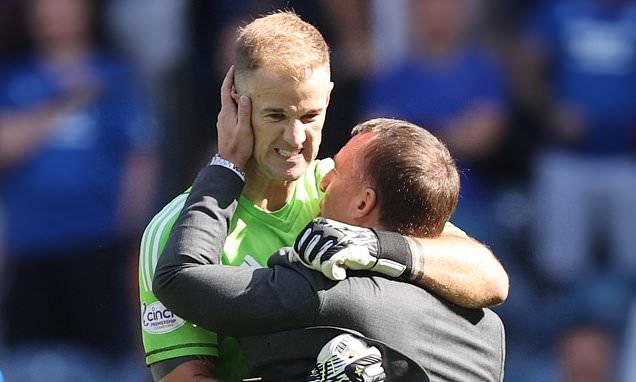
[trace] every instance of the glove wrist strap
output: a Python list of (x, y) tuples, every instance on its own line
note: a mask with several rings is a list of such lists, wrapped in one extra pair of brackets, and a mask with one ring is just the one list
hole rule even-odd
[(412, 268), (412, 253), (407, 241), (402, 235), (394, 232), (376, 230), (372, 228), (371, 230), (374, 232), (378, 239), (378, 263), (382, 262), (382, 259), (399, 264), (405, 267), (403, 271), (395, 277), (408, 282)]

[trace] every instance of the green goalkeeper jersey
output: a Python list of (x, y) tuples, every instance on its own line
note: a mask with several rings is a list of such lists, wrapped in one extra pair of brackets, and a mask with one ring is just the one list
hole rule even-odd
[[(219, 357), (218, 362), (220, 376), (230, 381), (240, 379), (239, 373), (246, 371), (237, 353), (236, 343), (231, 339), (220, 340), (216, 334), (185, 321), (165, 308), (152, 293), (152, 281), (157, 260), (164, 248), (171, 230), (187, 198), (187, 191), (174, 199), (157, 214), (148, 225), (143, 235), (140, 252), (139, 271), (142, 333), (147, 365), (176, 357), (198, 355)], [(292, 245), (297, 235), (306, 224), (318, 215), (323, 194), (320, 190), (319, 185), (322, 178), (333, 166), (333, 161), (329, 159), (313, 162), (302, 177), (297, 182), (292, 199), (281, 209), (270, 213), (262, 210), (241, 195), (237, 209), (231, 221), (230, 232), (225, 243), (222, 263), (228, 265), (266, 266), (269, 256), (281, 247)]]

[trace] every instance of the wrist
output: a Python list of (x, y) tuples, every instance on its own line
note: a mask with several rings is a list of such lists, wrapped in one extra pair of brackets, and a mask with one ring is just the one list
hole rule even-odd
[(382, 272), (392, 277), (407, 281), (410, 279), (412, 267), (412, 255), (410, 247), (405, 237), (397, 233), (372, 229), (378, 240), (378, 255), (377, 253), (378, 262), (374, 268), (383, 267)]
[(411, 266), (410, 275), (407, 276), (409, 282), (420, 285), (425, 278), (424, 269), (424, 265), (427, 251), (425, 247), (419, 241), (414, 239), (410, 237), (404, 237), (407, 241), (410, 248), (411, 254)]
[(249, 157), (245, 158), (242, 157), (242, 156), (235, 152), (231, 153), (221, 151), (220, 149), (216, 155), (218, 155), (222, 158), (226, 160), (230, 161), (244, 171), (249, 160)]
[(215, 165), (225, 167), (233, 171), (245, 183), (245, 176), (244, 167), (231, 160), (224, 157), (219, 154), (214, 155), (208, 165)]

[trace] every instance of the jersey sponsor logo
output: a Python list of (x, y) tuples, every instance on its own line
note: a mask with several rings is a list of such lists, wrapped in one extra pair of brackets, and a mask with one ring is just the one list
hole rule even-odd
[(185, 322), (184, 320), (173, 313), (160, 302), (158, 301), (151, 304), (142, 304), (142, 312), (141, 317), (142, 329), (147, 332), (153, 334), (164, 334), (175, 330), (181, 327)]

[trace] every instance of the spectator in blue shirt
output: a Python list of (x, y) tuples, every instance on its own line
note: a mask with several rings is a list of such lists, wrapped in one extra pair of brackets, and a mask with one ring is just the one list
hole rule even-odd
[(491, 200), (493, 195), (491, 187), (483, 179), (475, 165), (495, 151), (502, 135), (504, 116), (506, 110), (504, 77), (497, 59), (481, 45), (469, 37), (473, 30), (469, 2), (464, 0), (423, 0), (408, 2), (412, 43), (409, 56), (394, 67), (377, 72), (368, 77), (362, 92), (361, 106), (364, 116), (397, 116), (424, 126), (443, 139), (456, 156), (463, 171), (461, 198), (456, 212), (452, 219), (468, 232), (491, 246), (496, 239), (496, 228), (492, 223)]
[[(626, 0), (547, 0), (530, 21), (523, 44), (526, 66), (520, 81), (521, 99), (545, 120), (545, 142), (534, 162), (534, 192), (536, 207), (534, 259), (539, 273), (545, 277), (548, 287), (540, 308), (548, 309), (539, 317), (546, 317), (543, 335), (547, 342), (566, 344), (568, 357), (559, 360), (563, 371), (587, 372), (586, 376), (612, 374), (616, 366), (613, 362), (584, 359), (585, 369), (576, 364), (580, 355), (595, 358), (600, 346), (590, 344), (592, 339), (616, 339), (622, 332), (633, 290), (631, 285), (636, 275), (636, 236), (633, 231), (636, 223), (636, 163), (634, 159), (636, 128), (636, 3)], [(585, 310), (602, 316), (602, 325), (594, 326), (594, 333), (564, 330), (564, 326), (586, 301), (581, 296), (595, 296)], [(616, 341), (606, 341), (606, 358), (619, 349)]]
[(82, 344), (111, 355), (120, 355), (130, 347), (131, 322), (126, 273), (132, 253), (129, 238), (138, 236), (154, 194), (156, 165), (155, 154), (156, 134), (143, 98), (126, 66), (94, 48), (91, 34), (90, 2), (79, 0), (35, 0), (29, 2), (28, 22), (34, 48), (32, 54), (17, 60), (0, 73), (0, 197), (6, 213), (7, 243), (7, 302), (4, 308), (8, 345), (13, 346), (32, 341), (60, 341)]
[(547, 115), (548, 139), (546, 146), (536, 162), (537, 236), (537, 262), (542, 272), (556, 285), (565, 286), (599, 272), (594, 250), (602, 246), (609, 271), (629, 278), (636, 275), (636, 236), (633, 229), (636, 223), (636, 162), (633, 157), (636, 150), (636, 17), (636, 3), (624, 0), (577, 0), (547, 2), (530, 29), (528, 49), (534, 65), (527, 73), (532, 103)]

